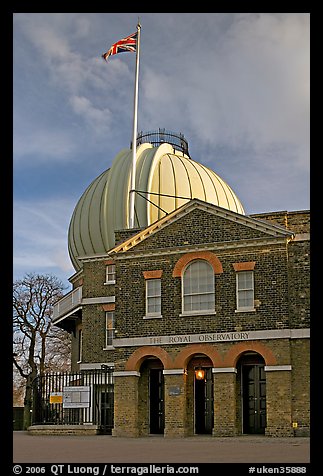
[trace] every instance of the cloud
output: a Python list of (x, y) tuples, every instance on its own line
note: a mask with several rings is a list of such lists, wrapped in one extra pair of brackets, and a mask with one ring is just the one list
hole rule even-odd
[[(176, 62), (170, 63), (171, 73), (148, 67), (144, 70), (142, 86), (145, 105), (142, 106), (145, 124), (158, 121), (166, 123), (170, 121), (183, 128), (185, 123), (189, 132), (193, 131), (200, 141), (213, 147), (226, 146), (236, 150), (247, 147), (263, 153), (274, 144), (281, 148), (289, 146), (294, 149), (293, 160), (300, 166), (308, 167), (309, 125), (309, 21), (308, 15), (288, 14), (244, 14), (233, 14), (231, 20), (220, 37), (210, 30), (207, 21), (205, 30), (198, 29), (199, 41), (179, 53), (174, 45)], [(179, 54), (182, 61), (176, 61)], [(205, 48), (200, 48), (204, 40)], [(194, 29), (191, 33), (194, 39)]]
[(95, 133), (99, 135), (102, 134), (107, 134), (110, 128), (112, 120), (112, 115), (111, 111), (107, 108), (102, 109), (95, 107), (89, 99), (83, 96), (77, 96), (75, 95), (70, 97), (70, 103), (75, 113), (82, 117), (84, 121), (88, 124)]
[(20, 127), (16, 124), (14, 136), (13, 150), (16, 161), (20, 161), (25, 159), (25, 157), (32, 157), (32, 162), (44, 162), (48, 160), (48, 158), (54, 158), (56, 162), (66, 161), (66, 159), (75, 159), (74, 155), (77, 149), (77, 145), (74, 137), (67, 130), (60, 130), (55, 127), (51, 128), (43, 128), (39, 127), (36, 129), (27, 120), (24, 128)]
[(45, 65), (50, 75), (50, 79), (54, 85), (69, 94), (74, 95), (89, 93), (94, 94), (94, 86), (102, 92), (120, 81), (120, 76), (129, 76), (129, 68), (123, 61), (117, 60), (109, 63), (109, 69), (101, 57), (102, 52), (98, 51), (89, 55), (85, 53), (84, 43), (90, 27), (90, 20), (78, 14), (58, 14), (18, 14), (16, 18), (16, 26), (25, 38), (27, 51), (30, 44), (37, 53), (38, 61)]
[[(24, 94), (19, 98), (22, 90), (17, 86), (15, 96), (15, 158), (22, 159), (26, 157), (34, 162), (40, 160), (44, 157), (67, 161), (78, 155), (80, 149), (84, 150), (84, 142), (93, 145), (98, 136), (111, 134), (113, 126), (118, 126), (111, 120), (132, 106), (132, 87), (125, 89), (121, 88), (122, 81), (132, 81), (132, 75), (127, 64), (117, 58), (107, 65), (100, 56), (100, 51), (95, 56), (86, 54), (82, 41), (93, 27), (90, 19), (79, 14), (17, 14), (14, 18), (16, 36), (23, 35), (25, 42), (18, 42), (15, 51), (15, 77), (19, 80), (20, 73), (28, 77), (33, 76), (33, 86), (25, 87)], [(130, 98), (129, 104), (124, 98), (125, 92)], [(82, 132), (83, 138), (79, 134), (84, 124), (86, 130)], [(28, 57), (34, 58), (32, 62), (27, 61)], [(43, 79), (46, 74), (49, 79)]]
[(57, 269), (66, 278), (67, 271), (70, 275), (74, 271), (69, 258), (67, 248), (67, 231), (70, 217), (75, 205), (70, 199), (50, 199), (43, 201), (16, 201), (14, 204), (14, 254), (13, 259), (14, 275), (20, 277), (29, 272), (36, 271), (41, 273), (44, 270), (54, 273)]

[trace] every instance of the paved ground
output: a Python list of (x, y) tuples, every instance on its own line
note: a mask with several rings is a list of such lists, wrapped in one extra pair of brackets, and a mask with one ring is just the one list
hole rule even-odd
[(116, 438), (108, 435), (96, 436), (49, 436), (31, 435), (26, 432), (15, 431), (13, 435), (13, 463), (20, 463), (310, 463), (310, 443), (309, 438), (271, 438), (263, 436), (250, 436), (218, 438), (199, 436), (182, 439), (172, 439), (155, 436), (144, 438)]

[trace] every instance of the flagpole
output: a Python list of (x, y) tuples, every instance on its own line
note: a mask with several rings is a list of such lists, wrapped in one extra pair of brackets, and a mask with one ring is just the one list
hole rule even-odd
[(131, 180), (131, 184), (129, 198), (129, 229), (134, 228), (135, 210), (135, 190), (136, 168), (136, 151), (137, 129), (137, 120), (138, 104), (139, 66), (140, 42), (140, 34), (141, 26), (138, 20), (137, 28), (137, 32), (136, 59), (135, 80), (134, 97), (134, 107), (133, 124), (132, 147), (132, 159)]

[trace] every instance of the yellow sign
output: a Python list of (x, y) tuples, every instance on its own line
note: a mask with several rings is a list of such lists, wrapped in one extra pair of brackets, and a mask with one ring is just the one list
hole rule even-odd
[(298, 427), (298, 423), (297, 422), (293, 422), (292, 425), (293, 428), (297, 428)]
[(50, 398), (49, 402), (50, 404), (63, 403), (63, 393), (61, 392), (54, 392), (50, 394)]

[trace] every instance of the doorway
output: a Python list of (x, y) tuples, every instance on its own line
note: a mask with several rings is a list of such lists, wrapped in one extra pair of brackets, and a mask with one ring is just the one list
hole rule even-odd
[(113, 386), (109, 385), (105, 390), (101, 392), (101, 397), (100, 420), (100, 433), (105, 434), (111, 434), (113, 426), (114, 406), (114, 401)]
[(149, 414), (150, 434), (160, 434), (164, 433), (164, 381), (163, 370), (159, 368), (158, 369), (150, 368), (149, 371)]
[(195, 434), (212, 434), (214, 415), (213, 404), (213, 387), (212, 368), (203, 367), (195, 368), (194, 377), (194, 389), (195, 429)]
[(242, 356), (241, 363), (242, 402), (242, 407), (243, 433), (248, 434), (264, 434), (266, 425), (266, 379), (264, 367), (265, 364), (263, 359), (259, 354), (253, 353)]

